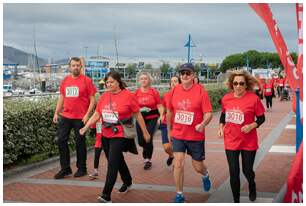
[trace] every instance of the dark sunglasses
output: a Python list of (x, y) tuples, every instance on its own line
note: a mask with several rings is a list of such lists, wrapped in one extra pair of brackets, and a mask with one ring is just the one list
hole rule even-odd
[(180, 74), (181, 75), (183, 76), (184, 75), (190, 76), (191, 74), (191, 72), (189, 71), (181, 71)]
[(234, 87), (235, 86), (238, 86), (239, 83), (240, 86), (244, 86), (245, 84), (245, 82), (235, 82), (237, 81), (233, 82)]

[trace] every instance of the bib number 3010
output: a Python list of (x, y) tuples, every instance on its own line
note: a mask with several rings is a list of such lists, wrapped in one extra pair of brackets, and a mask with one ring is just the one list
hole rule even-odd
[(236, 124), (242, 124), (244, 121), (244, 113), (237, 111), (226, 111), (225, 121), (228, 122), (230, 122)]

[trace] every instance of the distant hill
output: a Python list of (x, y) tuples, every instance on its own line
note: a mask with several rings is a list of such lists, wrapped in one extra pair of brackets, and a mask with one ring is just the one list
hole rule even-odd
[(56, 64), (67, 64), (69, 62), (69, 58), (65, 58), (63, 59), (57, 60), (53, 63)]
[[(32, 54), (24, 52), (24, 51), (8, 46), (4, 45), (3, 48), (3, 63), (6, 64), (15, 64), (24, 65), (28, 65), (29, 58)], [(40, 66), (41, 66), (47, 63), (47, 62), (45, 59), (38, 57), (38, 62)]]

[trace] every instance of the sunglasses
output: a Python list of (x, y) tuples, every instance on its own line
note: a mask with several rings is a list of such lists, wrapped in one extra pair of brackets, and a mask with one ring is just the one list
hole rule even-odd
[(245, 84), (245, 82), (235, 82), (237, 81), (233, 82), (233, 85), (236, 86), (241, 85), (239, 86), (244, 86)]
[(181, 76), (185, 75), (190, 76), (191, 74), (191, 72), (189, 71), (181, 71), (180, 74)]

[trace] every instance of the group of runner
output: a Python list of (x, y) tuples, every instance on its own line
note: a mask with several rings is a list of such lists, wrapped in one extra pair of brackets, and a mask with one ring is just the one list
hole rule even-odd
[[(106, 90), (100, 97), (94, 112), (95, 97), (96, 90), (91, 79), (81, 73), (82, 64), (79, 58), (74, 57), (69, 62), (71, 74), (66, 77), (61, 84), (59, 97), (53, 121), (59, 125), (58, 134), (58, 143), (60, 154), (60, 163), (61, 169), (53, 178), (60, 179), (72, 173), (68, 145), (67, 141), (72, 127), (75, 131), (77, 160), (76, 165), (78, 169), (74, 175), (76, 177), (87, 175), (85, 133), (91, 126), (96, 124), (97, 131), (95, 149), (94, 171), (90, 177), (98, 177), (98, 168), (100, 155), (103, 147), (108, 163), (105, 184), (101, 193), (98, 198), (99, 202), (111, 202), (111, 194), (119, 171), (123, 183), (118, 192), (126, 193), (132, 186), (132, 177), (122, 152), (131, 151), (133, 140), (125, 138), (125, 126), (133, 123), (133, 116), (136, 120), (137, 141), (142, 148), (142, 156), (144, 160), (143, 170), (150, 170), (153, 165), (152, 159), (153, 151), (153, 137), (159, 124), (160, 126), (162, 142), (165, 152), (169, 155), (165, 163), (169, 166), (173, 165), (173, 172), (176, 189), (176, 194), (173, 201), (178, 203), (185, 202), (185, 197), (183, 193), (185, 156), (186, 153), (191, 156), (193, 168), (200, 176), (204, 191), (208, 192), (212, 185), (207, 167), (204, 163), (205, 157), (205, 129), (212, 119), (212, 107), (208, 93), (202, 85), (195, 82), (196, 75), (194, 67), (191, 63), (182, 64), (179, 69), (179, 75), (171, 78), (169, 91), (165, 93), (162, 100), (158, 91), (150, 86), (153, 80), (150, 74), (146, 72), (140, 72), (138, 79), (140, 86), (135, 92), (130, 92), (120, 77), (119, 73), (112, 71), (108, 73), (104, 79)], [(240, 202), (239, 157), (241, 153), (243, 172), (249, 183), (249, 199), (253, 202), (256, 198), (255, 174), (253, 170), (254, 159), (258, 148), (258, 140), (256, 130), (265, 120), (264, 114), (265, 110), (259, 98), (253, 91), (258, 83), (248, 72), (238, 70), (230, 73), (227, 83), (229, 91), (221, 100), (222, 110), (220, 118), (218, 136), (224, 138), (225, 150), (229, 168), (231, 185), (234, 202)], [(92, 117), (88, 116), (93, 112)]]
[(261, 99), (265, 98), (267, 111), (272, 111), (272, 106), (273, 98), (276, 97), (281, 101), (285, 99), (289, 98), (289, 93), (287, 93), (287, 87), (288, 85), (287, 78), (282, 76), (283, 75), (276, 76), (276, 75), (271, 78), (259, 78), (259, 75), (255, 75), (256, 79), (257, 79), (257, 83), (254, 89), (256, 93)]

